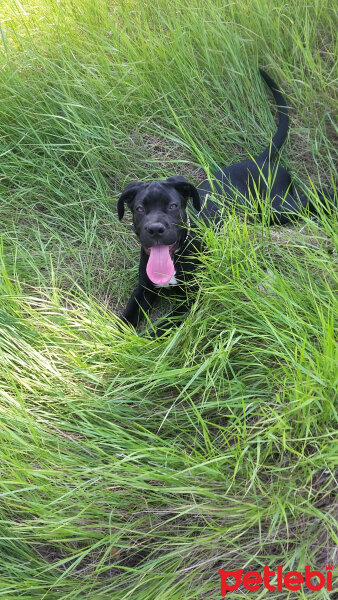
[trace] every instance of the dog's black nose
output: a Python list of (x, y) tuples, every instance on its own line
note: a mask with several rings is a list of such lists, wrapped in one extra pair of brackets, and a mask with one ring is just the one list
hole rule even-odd
[(147, 226), (147, 230), (149, 233), (149, 234), (154, 236), (157, 235), (161, 235), (163, 234), (165, 230), (165, 226), (161, 223), (157, 222), (150, 224)]

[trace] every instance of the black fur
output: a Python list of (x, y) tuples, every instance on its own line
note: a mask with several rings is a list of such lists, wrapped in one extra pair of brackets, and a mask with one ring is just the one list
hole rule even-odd
[[(139, 268), (139, 282), (130, 299), (121, 317), (124, 321), (136, 326), (142, 317), (144, 312), (148, 312), (157, 297), (158, 290), (150, 280), (146, 272), (148, 257), (147, 248), (156, 245), (169, 245), (175, 247), (172, 254), (176, 271), (175, 276), (179, 283), (175, 288), (175, 294), (186, 300), (173, 315), (180, 316), (187, 310), (187, 305), (185, 284), (192, 280), (200, 249), (199, 242), (190, 235), (187, 239), (187, 203), (190, 198), (196, 211), (202, 210), (199, 214), (204, 219), (215, 222), (219, 220), (219, 206), (207, 196), (213, 193), (221, 194), (226, 205), (230, 206), (236, 199), (236, 204), (252, 210), (250, 199), (258, 194), (263, 200), (268, 190), (271, 204), (271, 222), (282, 225), (288, 223), (304, 206), (314, 209), (306, 196), (295, 191), (289, 174), (283, 166), (274, 162), (275, 155), (286, 139), (289, 121), (286, 101), (275, 83), (264, 71), (260, 70), (261, 75), (271, 90), (278, 108), (279, 121), (277, 130), (271, 142), (255, 160), (250, 159), (222, 169), (214, 174), (212, 184), (207, 179), (196, 188), (180, 176), (170, 177), (166, 180), (147, 182), (135, 182), (128, 184), (118, 200), (117, 208), (119, 219), (123, 219), (125, 202), (132, 212), (135, 232), (142, 246)], [(166, 328), (156, 331), (161, 334)]]

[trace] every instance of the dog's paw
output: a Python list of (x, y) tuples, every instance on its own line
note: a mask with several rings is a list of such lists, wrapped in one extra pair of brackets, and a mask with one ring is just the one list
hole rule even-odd
[(168, 333), (170, 333), (170, 330), (167, 328), (158, 328), (156, 329), (148, 330), (148, 335), (151, 339), (158, 340)]
[(134, 330), (134, 328), (132, 324), (121, 314), (116, 316), (118, 317), (115, 322), (117, 329), (122, 332), (130, 332)]

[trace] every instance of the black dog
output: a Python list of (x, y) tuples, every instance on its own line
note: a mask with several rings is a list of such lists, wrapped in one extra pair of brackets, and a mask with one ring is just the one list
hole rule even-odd
[[(139, 269), (139, 282), (130, 299), (121, 317), (124, 321), (136, 326), (144, 312), (148, 312), (157, 296), (158, 288), (176, 286), (174, 291), (186, 301), (173, 315), (182, 315), (187, 309), (185, 285), (191, 280), (198, 260), (198, 254), (201, 249), (199, 241), (189, 233), (189, 221), (186, 210), (188, 199), (192, 199), (193, 206), (202, 218), (216, 222), (219, 218), (219, 206), (207, 196), (214, 193), (223, 195), (226, 205), (235, 200), (250, 210), (250, 199), (258, 194), (263, 200), (268, 188), (271, 204), (271, 222), (279, 224), (287, 224), (302, 207), (311, 206), (308, 199), (294, 190), (289, 174), (283, 166), (274, 164), (273, 159), (285, 140), (289, 123), (286, 101), (273, 81), (263, 70), (259, 71), (270, 88), (278, 108), (279, 122), (277, 131), (268, 147), (254, 160), (247, 160), (222, 169), (214, 174), (214, 179), (211, 185), (207, 179), (197, 189), (180, 176), (176, 176), (160, 181), (129, 183), (119, 198), (117, 206), (119, 220), (123, 218), (125, 201), (132, 212), (135, 232), (142, 246)], [(201, 199), (205, 201), (201, 212)], [(159, 335), (166, 329), (156, 331)]]

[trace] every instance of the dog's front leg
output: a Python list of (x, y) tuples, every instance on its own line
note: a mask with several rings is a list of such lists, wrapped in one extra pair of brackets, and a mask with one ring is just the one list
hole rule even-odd
[(156, 337), (160, 337), (172, 329), (175, 324), (178, 325), (182, 322), (185, 316), (189, 310), (189, 304), (190, 303), (186, 302), (177, 309), (173, 311), (169, 314), (169, 318), (159, 327), (155, 330), (150, 333), (150, 336), (154, 338)]
[(139, 284), (133, 293), (126, 307), (121, 316), (122, 320), (136, 327), (144, 315), (144, 313), (149, 311), (153, 305), (156, 297), (156, 293), (154, 290), (145, 287), (141, 284)]
[(168, 316), (163, 322), (155, 331), (151, 332), (151, 337), (160, 337), (164, 334), (173, 329), (173, 327), (181, 324), (189, 311), (193, 302), (193, 298), (197, 289), (197, 285), (190, 285), (190, 292), (188, 296), (184, 285), (174, 289), (173, 292), (177, 302), (179, 302), (178, 306), (170, 312)]

